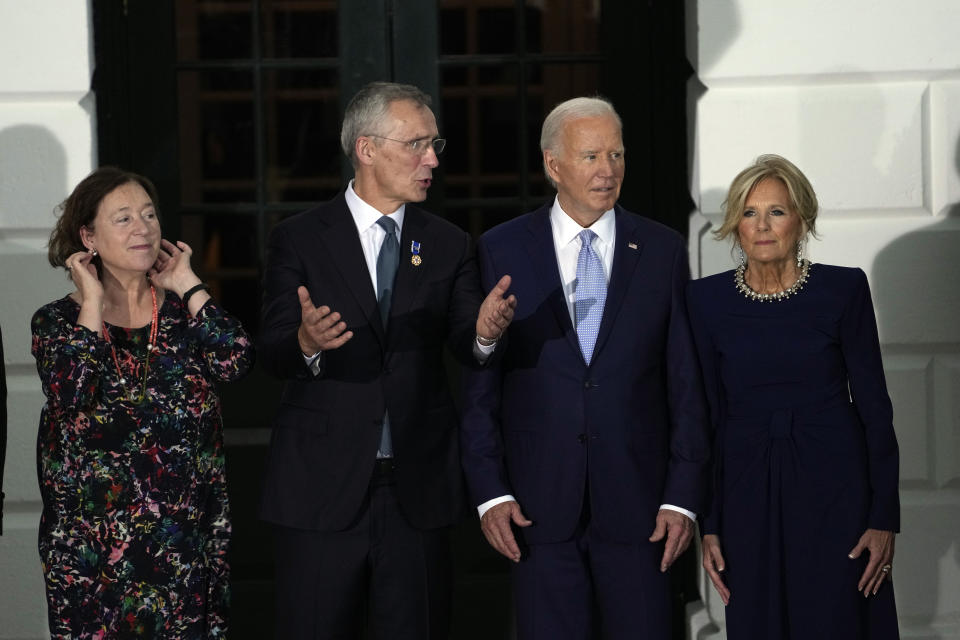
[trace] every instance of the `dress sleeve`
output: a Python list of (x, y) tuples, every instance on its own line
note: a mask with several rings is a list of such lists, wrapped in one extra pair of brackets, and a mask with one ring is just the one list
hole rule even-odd
[(722, 456), (720, 450), (721, 438), (719, 437), (722, 412), (722, 398), (718, 356), (707, 325), (708, 312), (702, 306), (698, 297), (695, 293), (695, 286), (692, 282), (687, 288), (687, 298), (690, 324), (700, 366), (709, 414), (710, 439), (713, 444), (711, 454), (711, 471), (708, 483), (707, 510), (702, 514), (701, 527), (701, 535), (718, 534), (721, 511), (720, 486)]
[(36, 361), (43, 392), (51, 409), (81, 410), (95, 406), (99, 397), (103, 367), (109, 365), (108, 345), (98, 334), (68, 318), (53, 305), (48, 305), (35, 312), (31, 322), (32, 342), (31, 349)]
[(240, 379), (252, 368), (255, 358), (255, 353), (252, 341), (238, 320), (229, 314), (211, 298), (199, 310), (195, 319), (199, 335), (200, 344), (208, 370), (215, 379), (226, 382)]
[(899, 531), (900, 522), (898, 485), (899, 475), (899, 461), (898, 446), (892, 420), (892, 405), (887, 391), (880, 350), (877, 327), (867, 279), (863, 271), (858, 270), (855, 285), (841, 320), (841, 348), (847, 372), (852, 400), (863, 425), (867, 445), (870, 485), (872, 493), (867, 527), (889, 531)]

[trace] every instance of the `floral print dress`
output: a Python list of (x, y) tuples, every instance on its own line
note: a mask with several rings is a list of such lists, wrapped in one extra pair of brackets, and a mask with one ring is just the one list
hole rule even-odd
[(38, 441), (38, 473), (43, 503), (39, 541), (52, 637), (77, 639), (150, 638), (200, 639), (225, 637), (229, 589), (229, 569), (226, 556), (231, 528), (226, 486), (220, 405), (214, 382), (236, 380), (250, 370), (254, 357), (252, 342), (239, 323), (211, 300), (193, 318), (176, 295), (168, 291), (159, 309), (157, 348), (144, 366), (150, 326), (134, 329), (106, 326), (125, 380), (121, 381), (110, 345), (98, 334), (77, 324), (79, 305), (68, 296), (43, 307), (32, 318), (32, 347), (46, 400), (41, 416)]

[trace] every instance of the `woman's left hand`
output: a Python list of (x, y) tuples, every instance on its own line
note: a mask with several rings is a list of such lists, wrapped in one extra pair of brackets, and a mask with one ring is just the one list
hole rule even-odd
[(849, 558), (854, 559), (858, 558), (865, 549), (870, 553), (869, 561), (859, 582), (858, 589), (867, 597), (872, 594), (876, 594), (884, 580), (891, 578), (892, 565), (895, 543), (895, 532), (873, 529), (867, 529), (861, 537), (856, 546), (849, 554)]
[(148, 273), (152, 282), (158, 286), (175, 292), (178, 296), (182, 296), (187, 290), (201, 282), (192, 269), (189, 261), (193, 251), (187, 244), (179, 240), (175, 245), (164, 238), (161, 242), (161, 248), (156, 261)]

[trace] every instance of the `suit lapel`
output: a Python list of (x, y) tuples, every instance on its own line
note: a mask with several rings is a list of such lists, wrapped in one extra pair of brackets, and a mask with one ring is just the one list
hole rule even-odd
[[(437, 265), (431, 263), (431, 258), (436, 256), (433, 234), (429, 233), (428, 220), (424, 212), (407, 204), (400, 241), (400, 257), (390, 309), (390, 319), (400, 316), (408, 312), (418, 292), (424, 273), (431, 268), (437, 268)], [(412, 254), (411, 245), (414, 240), (420, 244), (421, 265), (414, 265), (411, 260)]]
[(537, 278), (546, 294), (546, 300), (572, 349), (582, 358), (578, 337), (572, 323), (568, 306), (564, 295), (549, 216), (552, 205), (550, 202), (532, 215), (528, 227), (531, 236), (527, 247)]
[(332, 263), (340, 274), (381, 344), (385, 344), (385, 335), (373, 286), (360, 242), (357, 228), (341, 191), (326, 215), (318, 216), (321, 225), (320, 234), (320, 245), (329, 255)]
[(613, 249), (614, 253), (611, 275), (605, 305), (592, 360), (595, 361), (611, 332), (617, 315), (622, 306), (643, 250), (643, 242), (634, 219), (617, 205), (615, 209), (616, 221), (616, 236)]

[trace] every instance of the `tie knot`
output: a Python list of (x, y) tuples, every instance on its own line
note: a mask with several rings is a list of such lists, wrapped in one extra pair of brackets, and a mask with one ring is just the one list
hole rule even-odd
[(397, 223), (390, 217), (385, 215), (381, 215), (375, 223), (382, 227), (388, 236), (392, 235), (396, 235)]
[(581, 248), (592, 248), (592, 242), (595, 237), (597, 237), (596, 233), (589, 229), (585, 229), (578, 234), (581, 241)]

